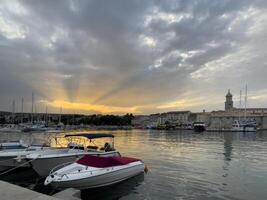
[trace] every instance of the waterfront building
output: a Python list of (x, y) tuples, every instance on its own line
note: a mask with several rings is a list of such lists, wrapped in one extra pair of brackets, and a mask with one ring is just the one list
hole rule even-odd
[(174, 125), (179, 125), (188, 124), (189, 120), (189, 117), (191, 113), (190, 111), (175, 111), (171, 112), (163, 113), (159, 114), (158, 123), (160, 125), (162, 125), (166, 123), (167, 122)]
[(205, 110), (202, 112), (193, 113), (189, 111), (178, 111), (145, 115), (136, 116), (133, 121), (133, 125), (137, 127), (154, 127), (166, 124), (166, 122), (177, 127), (182, 127), (187, 124), (191, 124), (194, 122), (203, 122), (207, 125), (209, 129), (231, 129), (233, 124), (234, 120), (238, 120), (246, 118), (252, 121), (255, 121), (259, 129), (267, 129), (267, 108), (235, 108), (234, 105), (233, 96), (229, 89), (225, 97), (225, 103), (224, 101), (225, 110), (214, 111), (210, 112), (205, 112)]
[(204, 124), (208, 126), (210, 123), (210, 117), (211, 113), (209, 112), (205, 112), (205, 110), (203, 110), (203, 112), (196, 113), (196, 117), (194, 121), (193, 119), (193, 122), (201, 122), (206, 123)]
[(214, 129), (231, 129), (234, 121), (236, 120), (240, 120), (245, 119), (256, 122), (258, 128), (263, 129), (267, 129), (267, 108), (236, 108), (234, 107), (233, 96), (230, 92), (230, 90), (228, 90), (228, 92), (226, 96), (225, 106), (225, 110), (223, 111), (212, 111), (210, 114), (210, 123), (209, 128)]
[(138, 128), (145, 128), (150, 125), (156, 126), (157, 124), (154, 122), (153, 121), (149, 115), (136, 115), (132, 121), (132, 125)]
[[(210, 119), (210, 123), (209, 128), (212, 129), (231, 129), (234, 121), (237, 120), (244, 119), (244, 115), (240, 115), (240, 113), (237, 108), (236, 110), (225, 112), (227, 111), (215, 111), (211, 112)], [(252, 121), (256, 122), (258, 128), (263, 129), (267, 129), (267, 113), (263, 114), (265, 113), (259, 112), (259, 113), (252, 111), (255, 109), (253, 108), (250, 109), (251, 112), (247, 112), (246, 118)], [(244, 109), (242, 109), (242, 110), (244, 114)]]
[(233, 98), (232, 100), (233, 97), (231, 93), (230, 94), (230, 89), (229, 89), (227, 94), (226, 95), (225, 107), (225, 111), (229, 111), (233, 110), (234, 106), (233, 108)]
[(135, 116), (135, 117), (132, 122), (133, 125), (137, 127), (154, 127), (163, 125), (167, 123), (172, 125), (175, 126), (182, 126), (186, 125), (190, 123), (190, 118), (191, 112), (189, 111), (174, 111), (172, 112), (160, 113), (148, 115), (143, 115)]

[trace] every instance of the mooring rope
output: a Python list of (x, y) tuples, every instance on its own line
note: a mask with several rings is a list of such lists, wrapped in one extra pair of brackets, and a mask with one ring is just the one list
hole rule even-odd
[(10, 161), (8, 160), (13, 160), (15, 158), (10, 158), (12, 159), (0, 160), (0, 164), (2, 162)]
[(37, 159), (40, 155), (39, 155), (34, 159), (32, 159), (26, 162), (23, 162), (22, 164), (8, 170), (1, 173), (0, 172), (0, 176), (1, 176), (16, 169), (25, 165)]

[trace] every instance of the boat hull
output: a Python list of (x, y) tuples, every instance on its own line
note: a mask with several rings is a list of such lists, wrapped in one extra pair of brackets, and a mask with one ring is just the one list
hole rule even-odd
[(5, 171), (11, 168), (7, 166), (0, 166), (0, 172)]
[(62, 189), (69, 188), (74, 188), (82, 190), (87, 189), (97, 188), (112, 185), (121, 182), (142, 173), (144, 173), (144, 163), (137, 165), (114, 171), (113, 171), (100, 175), (93, 176), (81, 179), (67, 181), (57, 182), (50, 182), (53, 187)]
[(237, 132), (256, 132), (257, 128), (256, 127), (256, 123), (254, 122), (249, 122), (245, 121), (241, 122), (239, 120), (235, 120), (234, 122), (231, 130)]
[(78, 159), (82, 157), (83, 155), (74, 155), (70, 156), (67, 156), (55, 158), (44, 158), (36, 159), (31, 161), (32, 168), (36, 171), (39, 176), (44, 177), (48, 175), (53, 168), (61, 164), (66, 163), (73, 162)]
[(10, 169), (16, 167), (30, 167), (30, 164), (25, 161), (27, 160), (16, 160), (17, 156), (8, 156), (4, 157), (0, 157), (0, 171), (2, 171)]
[(230, 130), (233, 132), (256, 132), (256, 129), (252, 128), (234, 128)]
[(39, 153), (43, 152), (48, 149), (50, 149), (50, 147), (32, 146), (29, 147), (24, 149), (21, 148), (17, 149), (11, 149), (0, 151), (0, 170), (3, 169), (7, 169), (17, 167), (26, 168), (31, 167), (30, 161), (25, 159), (27, 155), (31, 154), (32, 153)]
[(204, 132), (206, 130), (204, 126), (194, 126), (194, 131), (197, 132)]

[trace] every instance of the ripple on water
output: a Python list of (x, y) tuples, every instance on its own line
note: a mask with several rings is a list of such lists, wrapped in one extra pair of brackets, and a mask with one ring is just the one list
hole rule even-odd
[[(267, 183), (267, 132), (262, 132), (250, 134), (236, 133), (213, 133), (193, 134), (192, 131), (165, 131), (133, 130), (131, 131), (108, 131), (116, 136), (115, 141), (116, 148), (124, 155), (140, 158), (148, 165), (149, 171), (142, 179), (135, 179), (124, 182), (116, 186), (107, 188), (106, 190), (97, 190), (94, 195), (84, 196), (84, 199), (162, 199), (187, 199), (238, 200), (257, 200), (266, 199), (267, 193), (266, 187)], [(0, 139), (7, 137), (12, 140), (22, 137), (27, 140), (28, 135), (6, 134), (1, 134)], [(41, 138), (45, 138), (44, 134), (34, 134), (33, 137)]]

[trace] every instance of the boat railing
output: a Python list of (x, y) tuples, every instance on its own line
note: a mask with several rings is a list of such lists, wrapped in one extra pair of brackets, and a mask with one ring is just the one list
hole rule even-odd
[(87, 173), (91, 173), (91, 176), (94, 172), (105, 171), (113, 170), (115, 166), (112, 166), (104, 168), (100, 168), (88, 170), (89, 166), (85, 166), (87, 167), (78, 168), (80, 169), (75, 168), (75, 171), (68, 171), (68, 173), (65, 173), (59, 174), (59, 175), (63, 177), (63, 176), (67, 176), (67, 174), (69, 175), (72, 174), (72, 175), (75, 174)]
[[(92, 175), (94, 172), (105, 171), (113, 170), (115, 168), (113, 167), (118, 167), (116, 166), (112, 166), (100, 168), (91, 168), (92, 167), (88, 166), (85, 166), (81, 167), (77, 167), (73, 168), (75, 169), (74, 171), (68, 170), (68, 173), (65, 173), (60, 174), (60, 176), (67, 176), (67, 174), (69, 175), (72, 174), (72, 175), (74, 174), (89, 173)], [(140, 162), (144, 164), (144, 163), (141, 159)], [(92, 169), (91, 170), (87, 170), (89, 169), (87, 168), (91, 169), (90, 168)]]
[(73, 163), (75, 162), (72, 161), (70, 162), (63, 163), (59, 165), (58, 165), (51, 169), (50, 173), (48, 174), (51, 174), (60, 169), (64, 167)]

